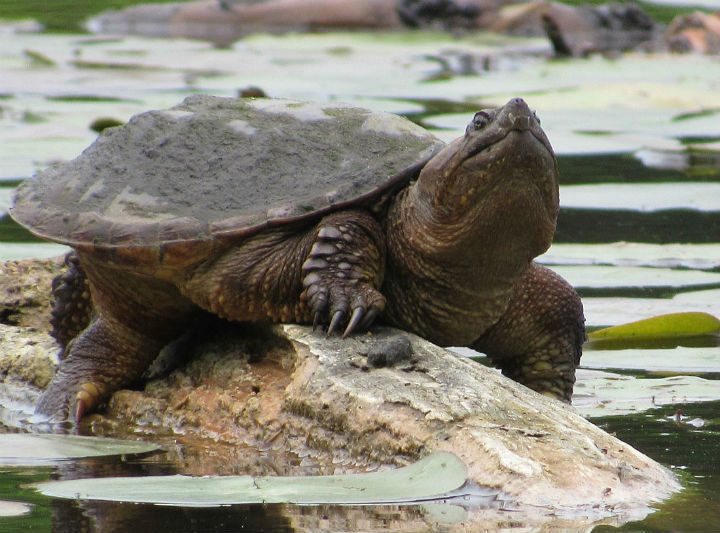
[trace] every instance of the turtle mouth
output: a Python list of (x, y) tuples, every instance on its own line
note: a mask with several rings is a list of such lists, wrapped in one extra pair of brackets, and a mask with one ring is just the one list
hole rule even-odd
[(449, 180), (448, 185), (465, 191), (474, 190), (474, 200), (469, 200), (469, 206), (473, 205), (482, 212), (491, 203), (496, 201), (502, 203), (514, 197), (528, 199), (527, 210), (543, 209), (543, 218), (554, 221), (557, 215), (558, 198), (557, 191), (557, 181), (558, 171), (555, 157), (544, 136), (540, 136), (531, 128), (513, 128), (496, 137), (491, 143), (480, 146), (474, 142), (473, 149), (466, 152), (465, 157), (459, 158), (452, 162), (454, 179)]
[(490, 137), (482, 140), (467, 138), (461, 140), (461, 146), (446, 166), (444, 175), (448, 177), (460, 171), (460, 167), (481, 169), (493, 167), (499, 165), (519, 169), (525, 168), (532, 176), (532, 166), (548, 157), (554, 161), (555, 157), (554, 152), (546, 136), (535, 128), (519, 128), (519, 127), (496, 132)]

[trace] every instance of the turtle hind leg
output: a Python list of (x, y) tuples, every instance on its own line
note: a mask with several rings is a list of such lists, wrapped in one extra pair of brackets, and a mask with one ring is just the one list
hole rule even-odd
[(36, 411), (58, 421), (69, 419), (76, 422), (86, 413), (94, 409), (111, 395), (114, 391), (138, 380), (165, 345), (185, 332), (195, 315), (196, 307), (179, 293), (174, 285), (145, 276), (138, 275), (100, 263), (94, 263), (91, 258), (79, 255), (80, 265), (87, 274), (95, 310), (95, 315), (90, 325), (66, 345), (65, 354), (50, 385), (41, 397)]
[(77, 255), (74, 251), (66, 254), (65, 261), (67, 270), (55, 277), (52, 283), (52, 290), (53, 300), (51, 314), (52, 335), (64, 349), (76, 337), (89, 325), (93, 317), (93, 309), (87, 277), (79, 264)]
[(68, 344), (65, 355), (49, 387), (42, 395), (36, 408), (36, 412), (61, 420), (69, 419), (77, 423), (83, 415), (100, 405), (112, 392), (138, 379), (162, 347), (162, 343), (138, 334), (114, 320), (98, 315), (82, 333)]
[(581, 301), (574, 289), (566, 281), (550, 270), (533, 263), (515, 290), (507, 310), (498, 322), (483, 334), (471, 347), (486, 354), (502, 371), (504, 375), (540, 393), (569, 403), (572, 396), (576, 368), (579, 364), (585, 335), (583, 309)]

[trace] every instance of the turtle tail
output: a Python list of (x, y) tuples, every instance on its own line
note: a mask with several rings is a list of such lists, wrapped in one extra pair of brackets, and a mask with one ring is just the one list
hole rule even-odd
[(90, 323), (94, 313), (87, 276), (80, 266), (76, 253), (72, 251), (66, 255), (65, 262), (67, 270), (55, 277), (52, 283), (52, 289), (53, 301), (51, 313), (51, 321), (52, 329), (51, 334), (63, 348), (63, 353), (69, 342), (79, 335)]

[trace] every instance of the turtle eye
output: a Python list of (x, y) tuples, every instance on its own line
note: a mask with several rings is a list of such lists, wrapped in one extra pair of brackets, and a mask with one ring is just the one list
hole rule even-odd
[(470, 133), (470, 132), (479, 130), (485, 127), (491, 122), (492, 118), (491, 114), (487, 111), (483, 110), (476, 113), (473, 118), (471, 122), (466, 129), (466, 134)]
[(537, 115), (535, 111), (533, 111), (533, 117), (536, 121), (539, 127), (540, 124), (541, 126), (541, 121)]

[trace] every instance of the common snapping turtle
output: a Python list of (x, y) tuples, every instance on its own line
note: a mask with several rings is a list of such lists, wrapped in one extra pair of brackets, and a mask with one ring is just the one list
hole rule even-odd
[(477, 112), (462, 137), (445, 146), (429, 132), (400, 117), (337, 104), (318, 104), (266, 99), (244, 100), (193, 95), (171, 110), (141, 113), (124, 126), (107, 130), (76, 160), (48, 170), (20, 186), (11, 216), (39, 236), (71, 246), (78, 257), (62, 285), (73, 288), (56, 309), (75, 309), (86, 273), (95, 310), (91, 324), (67, 345), (65, 358), (38, 406), (39, 413), (78, 419), (119, 388), (138, 378), (163, 346), (186, 331), (201, 308), (232, 321), (274, 321), (328, 324), (328, 334), (344, 329), (344, 336), (369, 327), (376, 317), (442, 345), (469, 346), (487, 353), (505, 374), (538, 391), (569, 401), (584, 335), (582, 307), (576, 292), (562, 278), (531, 261), (551, 245), (558, 209), (557, 161), (537, 118), (521, 98), (512, 99), (504, 107)]

